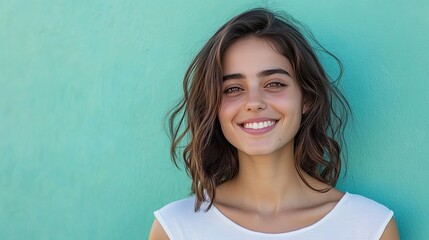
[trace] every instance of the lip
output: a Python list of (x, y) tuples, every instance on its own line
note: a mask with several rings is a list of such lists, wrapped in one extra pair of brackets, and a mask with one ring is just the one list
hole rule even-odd
[[(239, 127), (245, 132), (252, 135), (259, 135), (264, 134), (270, 131), (275, 127), (279, 120), (271, 118), (249, 118), (251, 119), (247, 119), (238, 124)], [(253, 123), (268, 122), (266, 121), (270, 121), (274, 122), (274, 124), (270, 126), (265, 127), (258, 129), (245, 128), (244, 125), (244, 124), (249, 123)]]

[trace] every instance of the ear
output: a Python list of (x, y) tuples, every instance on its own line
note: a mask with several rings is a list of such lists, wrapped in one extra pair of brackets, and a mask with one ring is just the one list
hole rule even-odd
[(307, 104), (305, 104), (303, 105), (302, 114), (304, 115), (307, 111), (308, 109)]
[(308, 100), (304, 100), (302, 106), (302, 113), (303, 115), (307, 112), (311, 105)]

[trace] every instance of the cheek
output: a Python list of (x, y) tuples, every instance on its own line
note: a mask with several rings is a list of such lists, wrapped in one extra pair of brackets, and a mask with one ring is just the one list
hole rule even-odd
[(289, 101), (285, 102), (284, 107), (284, 109), (286, 109), (287, 118), (291, 129), (295, 129), (295, 135), (301, 124), (302, 116), (303, 112), (301, 111), (303, 110), (300, 98), (295, 98), (293, 99), (289, 99)]
[(230, 142), (233, 140), (234, 124), (235, 117), (237, 114), (237, 105), (230, 101), (222, 101), (221, 105), (220, 105), (218, 113), (218, 117), (221, 129), (222, 132), (226, 139)]
[(237, 110), (237, 104), (232, 101), (224, 100), (222, 100), (222, 102), (219, 108), (218, 115), (219, 120), (221, 124), (221, 125), (232, 122), (233, 119), (236, 114)]
[(282, 95), (283, 100), (282, 101), (278, 101), (282, 107), (284, 109), (291, 114), (297, 114), (301, 115), (302, 113), (303, 108), (302, 103), (302, 96), (299, 89), (295, 88), (294, 89), (283, 96)]
[(226, 135), (227, 131), (226, 130), (228, 122), (231, 122), (228, 119), (230, 118), (227, 116), (231, 115), (228, 113), (228, 108), (223, 104), (221, 104), (221, 105), (218, 112), (218, 117), (221, 128), (223, 134)]
[(271, 106), (277, 110), (277, 111), (285, 113), (287, 115), (301, 114), (302, 110), (301, 101), (300, 96), (296, 96), (295, 94), (284, 94), (276, 96), (270, 98), (267, 102), (269, 102)]

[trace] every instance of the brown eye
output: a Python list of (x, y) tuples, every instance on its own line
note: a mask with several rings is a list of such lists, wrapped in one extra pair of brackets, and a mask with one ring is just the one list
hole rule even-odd
[(237, 93), (243, 90), (239, 87), (233, 86), (235, 87), (230, 87), (224, 90), (224, 93), (227, 94), (232, 94)]
[(266, 87), (269, 88), (280, 88), (286, 86), (286, 85), (280, 82), (271, 82), (267, 84)]

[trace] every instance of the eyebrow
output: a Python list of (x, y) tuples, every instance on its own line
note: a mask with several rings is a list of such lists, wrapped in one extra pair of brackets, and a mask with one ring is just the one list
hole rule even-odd
[[(291, 75), (286, 70), (279, 68), (275, 68), (277, 69), (270, 69), (259, 72), (257, 75), (259, 77), (267, 76), (275, 74), (283, 74), (288, 76), (291, 77)], [(238, 73), (233, 73), (235, 74), (231, 74), (223, 76), (223, 81), (225, 81), (235, 79), (243, 79), (246, 77), (242, 74)]]

